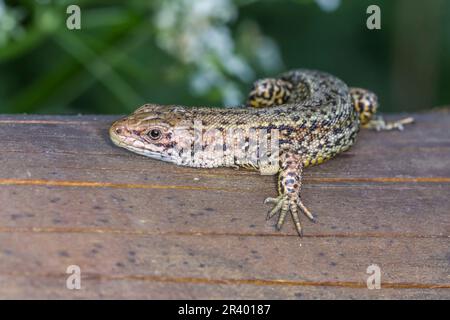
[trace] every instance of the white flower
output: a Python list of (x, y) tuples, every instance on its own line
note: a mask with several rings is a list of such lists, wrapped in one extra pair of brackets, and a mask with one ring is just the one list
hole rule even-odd
[(236, 46), (228, 24), (237, 19), (238, 11), (236, 6), (232, 0), (173, 0), (171, 1), (161, 1), (154, 20), (157, 31), (157, 44), (163, 49), (179, 59), (182, 63), (193, 66), (195, 70), (191, 79), (191, 88), (194, 94), (206, 94), (211, 90), (219, 90), (222, 96), (223, 103), (237, 105), (243, 97), (239, 90), (238, 81), (247, 83), (254, 79), (255, 73), (248, 59), (256, 60), (256, 65), (260, 66), (265, 70), (272, 70), (281, 64), (276, 44), (271, 40), (260, 35), (251, 44), (251, 56), (247, 57), (237, 52)]
[(336, 10), (339, 6), (341, 2), (341, 0), (315, 0), (322, 10), (329, 12)]

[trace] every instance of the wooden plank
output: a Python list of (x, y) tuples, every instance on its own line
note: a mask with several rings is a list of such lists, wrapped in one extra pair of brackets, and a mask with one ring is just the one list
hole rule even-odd
[(11, 299), (19, 297), (26, 297), (30, 299), (39, 299), (44, 296), (49, 299), (107, 299), (113, 297), (117, 299), (236, 299), (359, 299), (450, 299), (447, 291), (431, 289), (409, 289), (401, 290), (388, 288), (380, 290), (367, 290), (350, 288), (306, 286), (302, 287), (288, 286), (258, 286), (246, 284), (220, 284), (156, 281), (152, 279), (130, 278), (118, 278), (102, 279), (90, 278), (82, 280), (82, 286), (80, 290), (65, 290), (65, 279), (61, 276), (42, 276), (34, 274), (34, 275), (0, 277), (0, 297), (7, 299)]
[[(75, 231), (53, 232), (49, 229), (31, 232), (3, 232), (0, 237), (3, 248), (2, 252), (1, 269), (5, 274), (25, 274), (34, 268), (37, 274), (63, 274), (69, 264), (76, 264), (87, 274), (103, 274), (107, 277), (120, 273), (136, 275), (194, 279), (230, 279), (237, 283), (253, 279), (264, 284), (282, 280), (300, 285), (304, 282), (326, 283), (342, 283), (343, 287), (365, 287), (366, 270), (369, 265), (376, 264), (383, 270), (385, 286), (426, 287), (439, 286), (448, 276), (448, 257), (436, 254), (448, 250), (448, 239), (422, 239), (416, 242), (409, 239), (349, 238), (329, 238), (311, 237), (300, 240), (294, 237), (285, 237), (210, 235), (187, 236), (183, 235), (154, 235), (126, 233), (87, 233)], [(45, 272), (38, 269), (45, 265)]]
[[(362, 297), (376, 297), (377, 294), (368, 293), (365, 282), (367, 276), (366, 269), (371, 264), (378, 264), (382, 271), (382, 288), (379, 292), (381, 298), (385, 294), (384, 289), (413, 291), (419, 298), (440, 290), (443, 297), (450, 297), (450, 286), (445, 284), (448, 277), (448, 259), (437, 256), (437, 252), (448, 250), (448, 241), (443, 239), (425, 239), (415, 242), (408, 239), (370, 239), (364, 238), (336, 239), (306, 238), (300, 248), (298, 239), (281, 237), (207, 236), (155, 236), (128, 234), (98, 234), (36, 232), (26, 234), (27, 245), (23, 246), (23, 233), (3, 234), (0, 237), (3, 248), (0, 265), (3, 277), (14, 278), (50, 278), (63, 289), (67, 275), (64, 273), (68, 265), (74, 264), (80, 266), (84, 279), (111, 282), (118, 280), (122, 281), (177, 284), (193, 287), (198, 284), (208, 285), (210, 290), (218, 286), (248, 286), (270, 288), (277, 297), (296, 298), (288, 295), (293, 291), (283, 291), (286, 286), (308, 295), (310, 287), (327, 291), (331, 288), (340, 289), (347, 294), (355, 294), (359, 291)], [(152, 298), (173, 298), (178, 296), (163, 290), (163, 292), (153, 292)], [(85, 286), (88, 295), (99, 294), (96, 287)], [(44, 285), (42, 294), (56, 290), (52, 285), (48, 290)], [(191, 294), (190, 298), (201, 298), (203, 293)], [(271, 296), (254, 296), (258, 298), (271, 298)], [(418, 294), (419, 290), (424, 290), (422, 295)]]
[[(303, 199), (319, 218), (317, 225), (303, 219), (306, 231), (305, 239), (298, 239), (290, 222), (281, 232), (274, 232), (273, 221), (267, 223), (263, 218), (268, 208), (262, 204), (263, 198), (275, 194), (274, 178), (243, 170), (222, 169), (206, 170), (179, 167), (145, 158), (115, 147), (108, 141), (107, 128), (114, 117), (0, 116), (0, 280), (0, 297), (107, 298), (288, 298), (449, 298), (450, 294), (450, 142), (450, 118), (447, 113), (417, 115), (417, 123), (403, 132), (362, 132), (356, 145), (347, 153), (325, 164), (306, 171)], [(76, 293), (64, 288), (65, 268), (70, 264), (81, 265), (85, 287)], [(367, 266), (374, 263), (382, 269), (382, 290), (367, 290), (365, 283)]]
[[(263, 204), (264, 196), (275, 192), (271, 186), (258, 191), (241, 193), (234, 192), (174, 189), (145, 189), (47, 186), (2, 186), (0, 190), (0, 203), (7, 203), (0, 216), (0, 232), (2, 228), (39, 227), (44, 228), (50, 226), (61, 228), (95, 228), (121, 230), (137, 230), (151, 234), (166, 233), (241, 234), (291, 235), (296, 237), (296, 233), (290, 220), (280, 232), (274, 230), (274, 221), (265, 221), (265, 215), (269, 207)], [(334, 236), (347, 237), (351, 236), (394, 237), (447, 237), (450, 233), (450, 224), (448, 187), (420, 184), (414, 186), (373, 184), (374, 185), (326, 185), (318, 184), (305, 187), (303, 198), (318, 217), (318, 222), (313, 224), (303, 217), (305, 229), (305, 236)], [(332, 203), (332, 207), (325, 204)]]
[[(0, 121), (0, 136), (2, 136), (2, 154), (19, 153), (24, 161), (30, 157), (29, 153), (43, 153), (42, 163), (53, 165), (60, 162), (62, 157), (67, 157), (69, 164), (75, 162), (78, 168), (85, 169), (123, 170), (153, 174), (164, 169), (164, 179), (169, 179), (173, 177), (172, 173), (178, 178), (179, 173), (212, 174), (228, 176), (238, 174), (255, 175), (244, 170), (233, 172), (229, 169), (203, 170), (173, 167), (169, 164), (159, 163), (114, 147), (108, 139), (107, 129), (114, 117), (76, 117), (81, 120), (68, 120), (67, 124), (58, 120), (48, 123), (49, 120), (40, 119), (35, 116), (26, 122), (19, 119), (17, 124), (11, 119)], [(363, 178), (403, 176), (408, 177), (441, 177), (448, 173), (449, 160), (446, 156), (450, 150), (450, 133), (448, 129), (448, 116), (440, 116), (420, 115), (416, 124), (409, 126), (405, 132), (382, 132), (362, 131), (355, 146), (347, 152), (326, 164), (306, 170), (306, 177)], [(55, 154), (60, 157), (55, 158), (53, 163), (48, 164)], [(404, 157), (413, 154), (414, 158)], [(40, 157), (35, 157), (38, 162)]]

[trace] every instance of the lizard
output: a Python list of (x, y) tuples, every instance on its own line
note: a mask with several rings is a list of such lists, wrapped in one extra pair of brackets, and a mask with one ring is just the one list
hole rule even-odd
[(320, 164), (347, 150), (352, 146), (361, 127), (382, 130), (403, 129), (403, 125), (413, 122), (413, 117), (394, 122), (386, 122), (380, 117), (375, 116), (378, 106), (377, 96), (369, 90), (358, 88), (350, 88), (340, 79), (326, 72), (306, 69), (296, 69), (282, 74), (276, 77), (257, 80), (250, 91), (246, 104), (238, 107), (217, 108), (213, 107), (191, 107), (176, 105), (145, 104), (128, 116), (113, 123), (109, 131), (112, 142), (118, 146), (151, 158), (186, 166), (202, 168), (229, 167), (254, 169), (265, 175), (278, 175), (278, 196), (268, 198), (263, 202), (273, 204), (267, 215), (267, 220), (279, 213), (276, 228), (280, 230), (289, 211), (297, 232), (301, 238), (303, 230), (299, 217), (299, 211), (303, 212), (311, 221), (315, 222), (315, 217), (302, 201), (301, 192), (303, 170), (307, 167)]

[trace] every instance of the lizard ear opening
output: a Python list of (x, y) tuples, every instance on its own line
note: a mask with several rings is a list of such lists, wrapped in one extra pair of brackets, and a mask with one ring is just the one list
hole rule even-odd
[(247, 100), (247, 106), (257, 108), (270, 107), (284, 104), (288, 101), (291, 94), (292, 86), (289, 82), (280, 79), (266, 78), (255, 82)]

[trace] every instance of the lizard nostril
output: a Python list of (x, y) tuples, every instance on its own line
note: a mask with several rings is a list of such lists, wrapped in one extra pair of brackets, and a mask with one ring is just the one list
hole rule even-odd
[(122, 133), (122, 129), (120, 128), (116, 128), (115, 130), (116, 134), (121, 134)]

